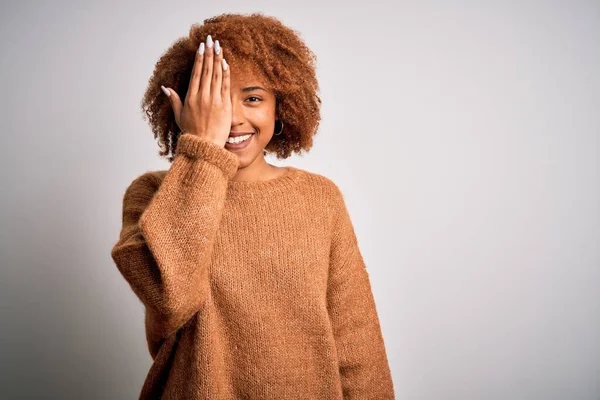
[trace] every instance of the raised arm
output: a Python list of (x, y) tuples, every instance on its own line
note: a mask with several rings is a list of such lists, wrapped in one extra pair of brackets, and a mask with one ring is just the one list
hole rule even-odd
[(135, 179), (126, 191), (123, 201), (123, 224), (119, 239), (111, 252), (113, 260), (138, 297), (146, 306), (146, 334), (150, 352), (154, 356), (162, 340), (172, 335), (188, 321), (202, 306), (209, 292), (208, 266), (211, 260), (214, 241), (221, 219), (229, 180), (237, 171), (239, 164), (237, 156), (224, 148), (232, 123), (232, 108), (230, 94), (230, 72), (218, 42), (208, 35), (196, 52), (185, 101), (181, 100), (176, 90), (161, 86), (172, 107), (175, 121), (183, 133), (178, 139), (173, 162), (162, 182), (156, 173), (147, 173)]
[(191, 134), (183, 134), (178, 141), (177, 153), (170, 169), (162, 181), (153, 173), (147, 173), (135, 179), (126, 191), (123, 200), (122, 228), (119, 239), (110, 253), (116, 265), (135, 293), (145, 306), (151, 335), (156, 340), (167, 337), (184, 325), (201, 307), (206, 298), (210, 287), (207, 273), (215, 238), (221, 218), (229, 179), (235, 174), (239, 162), (237, 156), (220, 146)]
[(369, 277), (367, 269), (360, 251), (354, 229), (341, 192), (336, 186), (334, 190), (332, 236), (330, 258), (330, 270), (327, 294), (328, 308), (335, 338), (344, 399), (375, 399), (379, 400), (394, 399), (394, 392), (392, 379)]

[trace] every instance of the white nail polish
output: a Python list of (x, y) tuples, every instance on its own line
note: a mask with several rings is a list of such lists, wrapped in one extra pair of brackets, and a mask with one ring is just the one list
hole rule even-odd
[(217, 56), (220, 52), (221, 48), (220, 49), (220, 44), (218, 40), (216, 40), (214, 44), (215, 45), (214, 50), (216, 55), (217, 53)]
[(170, 97), (170, 91), (168, 89), (161, 85), (161, 88), (164, 93), (168, 96)]
[(204, 55), (205, 47), (205, 46), (203, 42), (202, 43), (201, 42), (198, 50), (198, 53), (202, 55), (203, 53)]
[(213, 45), (213, 41), (211, 35), (208, 35), (206, 41), (206, 46), (207, 48), (211, 48)]
[(227, 70), (228, 69), (228, 65), (225, 59), (222, 59), (222, 66), (223, 70)]

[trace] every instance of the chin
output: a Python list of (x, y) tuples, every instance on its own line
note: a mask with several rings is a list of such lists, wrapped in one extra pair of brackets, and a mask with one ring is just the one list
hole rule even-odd
[(247, 153), (241, 154), (233, 153), (238, 156), (239, 162), (239, 168), (244, 168), (252, 164), (256, 159), (258, 155), (259, 154), (251, 153)]

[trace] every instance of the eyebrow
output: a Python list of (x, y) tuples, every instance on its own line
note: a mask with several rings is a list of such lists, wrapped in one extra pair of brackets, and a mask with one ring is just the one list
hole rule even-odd
[(262, 87), (258, 86), (251, 86), (243, 88), (242, 87), (242, 92), (248, 92), (256, 90), (261, 90), (265, 91), (267, 90)]

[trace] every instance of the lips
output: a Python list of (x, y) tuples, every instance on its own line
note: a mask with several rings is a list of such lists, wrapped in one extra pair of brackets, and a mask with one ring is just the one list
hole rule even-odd
[(252, 134), (255, 132), (231, 132), (229, 135), (229, 137), (235, 137), (242, 136), (250, 134)]
[(249, 144), (253, 139), (253, 134), (251, 134), (251, 136), (246, 140), (240, 143), (232, 143), (226, 142), (225, 147), (226, 148), (230, 150), (241, 150), (247, 147)]

